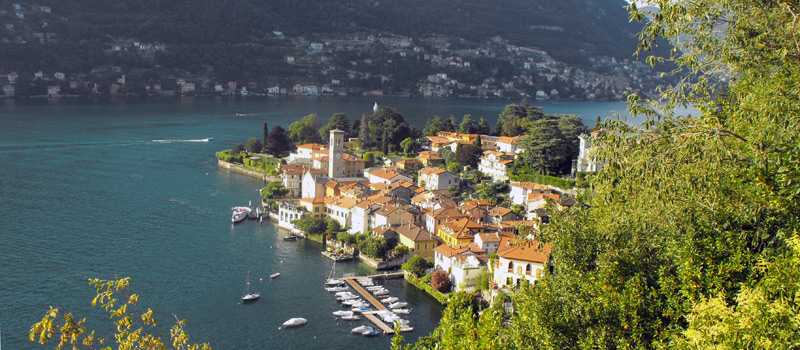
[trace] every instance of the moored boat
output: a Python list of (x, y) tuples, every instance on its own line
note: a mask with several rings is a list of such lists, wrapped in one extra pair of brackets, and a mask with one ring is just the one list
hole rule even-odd
[(274, 273), (270, 275), (270, 278), (273, 279), (280, 276), (280, 273)]
[(364, 332), (362, 333), (361, 334), (366, 337), (374, 337), (380, 335), (380, 332), (377, 330), (376, 330), (372, 329), (374, 330)]
[(284, 322), (282, 326), (285, 327), (294, 327), (306, 324), (307, 320), (303, 318), (292, 318)]
[(360, 319), (360, 317), (356, 315), (351, 315), (349, 316), (342, 316), (342, 319), (345, 320), (351, 321), (355, 321)]
[(374, 330), (373, 326), (363, 325), (362, 326), (356, 327), (351, 330), (352, 333), (358, 334), (362, 334), (365, 332)]
[(384, 299), (380, 301), (385, 304), (389, 304), (397, 302), (399, 299), (396, 297), (389, 297)]
[(250, 282), (249, 281), (249, 270), (248, 272), (246, 286), (246, 291), (245, 295), (242, 296), (242, 301), (245, 302), (249, 302), (254, 301), (260, 298), (260, 294), (258, 293), (252, 293), (252, 295), (249, 291)]
[(391, 309), (402, 308), (406, 306), (408, 304), (405, 302), (397, 302), (390, 304), (387, 306)]
[(347, 310), (340, 310), (332, 312), (333, 315), (341, 317), (350, 316), (351, 316), (355, 313), (353, 311)]

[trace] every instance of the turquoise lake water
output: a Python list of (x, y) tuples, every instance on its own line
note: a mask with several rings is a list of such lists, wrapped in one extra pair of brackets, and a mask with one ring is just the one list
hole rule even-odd
[[(184, 99), (155, 101), (125, 100), (66, 100), (0, 101), (0, 324), (3, 350), (48, 348), (27, 341), (29, 326), (41, 319), (49, 305), (86, 317), (90, 328), (109, 329), (103, 311), (89, 306), (93, 293), (86, 280), (92, 277), (108, 279), (132, 276), (132, 290), (141, 295), (141, 305), (154, 309), (161, 325), (172, 325), (172, 313), (187, 321), (192, 342), (209, 342), (216, 349), (298, 349), (389, 348), (390, 337), (365, 338), (351, 335), (348, 330), (367, 321), (336, 321), (330, 313), (342, 307), (321, 288), (334, 263), (320, 255), (322, 245), (310, 241), (286, 242), (279, 239), (284, 234), (271, 223), (246, 222), (231, 227), (230, 208), (258, 200), (259, 180), (217, 169), (214, 153), (260, 134), (263, 121), (284, 127), (308, 113), (316, 113), (325, 121), (335, 112), (344, 112), (351, 120), (371, 111), (374, 98)], [(420, 129), (431, 115), (486, 117), (492, 126), (508, 101), (378, 99), (377, 103), (394, 107)], [(437, 325), (442, 309), (433, 299), (401, 280), (388, 281), (389, 290), (415, 310), (408, 317), (415, 330), (404, 335), (408, 342), (428, 334)], [(624, 112), (624, 103), (564, 103), (542, 103), (546, 113), (578, 113), (590, 127), (598, 115), (609, 116), (612, 111)], [(244, 306), (239, 303), (250, 270), (252, 289), (261, 293), (261, 300)], [(339, 263), (337, 273), (371, 274), (375, 272), (361, 263)], [(277, 330), (290, 317), (305, 317), (309, 324), (295, 329)], [(212, 136), (213, 142), (188, 142)], [(275, 280), (267, 278), (276, 271), (282, 274)], [(177, 140), (167, 144), (152, 140)]]

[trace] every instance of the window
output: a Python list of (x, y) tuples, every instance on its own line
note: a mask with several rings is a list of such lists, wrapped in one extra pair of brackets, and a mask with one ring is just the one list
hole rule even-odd
[(428, 244), (426, 243), (424, 245), (426, 250), (427, 248), (428, 250)]
[(416, 249), (419, 249), (420, 248), (420, 244), (418, 242), (416, 245)]
[(509, 262), (508, 268), (507, 272), (509, 273), (513, 273), (513, 262)]
[[(314, 212), (319, 212), (319, 207), (315, 207), (314, 210)], [(317, 217), (316, 215), (315, 217)]]
[(531, 263), (527, 264), (526, 271), (526, 275), (531, 275), (531, 264), (529, 264)]

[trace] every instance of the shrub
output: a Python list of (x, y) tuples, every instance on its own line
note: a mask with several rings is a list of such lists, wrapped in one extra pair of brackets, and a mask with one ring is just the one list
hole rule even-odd
[(414, 275), (419, 276), (423, 274), (425, 270), (429, 268), (429, 263), (422, 257), (417, 255), (409, 259), (406, 263), (402, 264), (402, 269), (408, 271)]
[(437, 270), (432, 274), (431, 279), (431, 286), (438, 291), (443, 292), (449, 291), (451, 286), (451, 282), (449, 277), (446, 271), (442, 270)]

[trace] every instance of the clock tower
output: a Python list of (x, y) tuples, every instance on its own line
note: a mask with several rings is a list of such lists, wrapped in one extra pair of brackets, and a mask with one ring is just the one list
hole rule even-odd
[(345, 173), (343, 155), (344, 157), (344, 147), (343, 145), (345, 132), (339, 129), (330, 130), (329, 151), (329, 155), (328, 174), (330, 179), (344, 177)]

